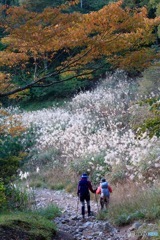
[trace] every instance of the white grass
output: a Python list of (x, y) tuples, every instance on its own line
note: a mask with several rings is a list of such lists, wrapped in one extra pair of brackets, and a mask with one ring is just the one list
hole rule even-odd
[(23, 125), (29, 127), (31, 124), (37, 127), (34, 133), (36, 140), (36, 147), (40, 153), (41, 152), (49, 148), (59, 149), (65, 161), (64, 163), (77, 160), (82, 161), (85, 156), (93, 155), (93, 162), (94, 160), (94, 156), (104, 151), (104, 163), (109, 164), (113, 169), (115, 165), (123, 165), (127, 177), (131, 179), (146, 179), (150, 181), (156, 181), (158, 178), (158, 166), (160, 151), (160, 140), (155, 137), (151, 139), (146, 137), (142, 139), (137, 139), (133, 131), (129, 127), (128, 123), (130, 118), (129, 107), (133, 105), (133, 103), (130, 99), (130, 90), (131, 84), (126, 81), (126, 77), (124, 74), (124, 81), (118, 81), (114, 88), (107, 87), (107, 84), (113, 80), (115, 76), (108, 78), (98, 87), (94, 91), (90, 92), (81, 93), (72, 99), (66, 109), (60, 108), (53, 108), (30, 112), (26, 112), (15, 114), (15, 117), (21, 118)]

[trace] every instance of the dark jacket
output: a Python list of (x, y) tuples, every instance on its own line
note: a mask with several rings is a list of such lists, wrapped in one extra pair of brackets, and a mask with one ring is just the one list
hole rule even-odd
[(81, 178), (81, 179), (78, 184), (77, 190), (77, 194), (78, 196), (81, 195), (85, 195), (89, 194), (89, 190), (90, 191), (93, 193), (97, 192), (95, 191), (97, 190), (93, 190), (91, 182), (88, 180), (86, 179), (88, 178)]

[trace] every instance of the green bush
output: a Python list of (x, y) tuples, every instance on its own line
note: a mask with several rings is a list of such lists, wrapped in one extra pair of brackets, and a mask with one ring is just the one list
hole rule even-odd
[(17, 117), (11, 116), (8, 112), (3, 109), (0, 109), (0, 132), (1, 136), (0, 143), (0, 175), (1, 179), (0, 184), (0, 208), (3, 209), (7, 208), (10, 209), (16, 208), (21, 209), (25, 208), (28, 203), (28, 198), (26, 192), (13, 184), (19, 172), (18, 170), (21, 168), (24, 163), (28, 158), (34, 143), (33, 128), (25, 129), (21, 124), (21, 123)]
[(14, 210), (22, 210), (30, 208), (30, 205), (31, 193), (29, 193), (25, 187), (22, 187), (18, 185), (12, 184), (8, 184), (5, 189), (6, 202), (4, 206), (3, 205), (3, 209)]
[(17, 174), (17, 170), (21, 167), (23, 162), (26, 160), (29, 153), (29, 149), (34, 143), (34, 139), (32, 134), (32, 130), (27, 131), (24, 139), (23, 133), (13, 136), (10, 134), (1, 134), (0, 149), (1, 156), (0, 157), (0, 167), (1, 165), (0, 171), (0, 175), (4, 183), (8, 184), (12, 178), (13, 181), (13, 176)]

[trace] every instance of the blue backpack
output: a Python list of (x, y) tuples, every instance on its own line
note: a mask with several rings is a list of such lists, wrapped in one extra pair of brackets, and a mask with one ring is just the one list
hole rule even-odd
[(80, 180), (79, 183), (78, 187), (79, 185), (79, 192), (81, 196), (88, 196), (89, 195), (88, 182), (87, 180)]
[(110, 195), (110, 193), (108, 187), (108, 182), (102, 182), (101, 185), (101, 197), (109, 197)]

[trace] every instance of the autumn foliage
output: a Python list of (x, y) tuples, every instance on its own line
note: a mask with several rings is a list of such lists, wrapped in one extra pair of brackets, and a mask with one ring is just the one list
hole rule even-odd
[[(152, 30), (160, 23), (160, 18), (150, 19), (147, 16), (147, 12), (145, 8), (135, 10), (125, 9), (121, 8), (122, 2), (108, 4), (99, 11), (86, 14), (81, 14), (77, 12), (72, 13), (68, 13), (66, 4), (56, 8), (47, 8), (41, 13), (30, 12), (23, 7), (10, 7), (6, 9), (5, 6), (1, 7), (0, 12), (0, 26), (4, 31), (1, 41), (5, 48), (0, 53), (0, 97), (17, 94), (22, 91), (35, 87), (48, 87), (61, 81), (67, 81), (74, 77), (81, 78), (87, 75), (89, 78), (95, 70), (94, 61), (105, 56), (106, 61), (117, 67), (128, 70), (133, 69), (140, 71), (147, 67), (156, 56), (155, 51), (148, 46), (156, 40)], [(21, 73), (21, 81), (15, 82), (16, 75)], [(57, 76), (60, 79), (57, 81)]]

